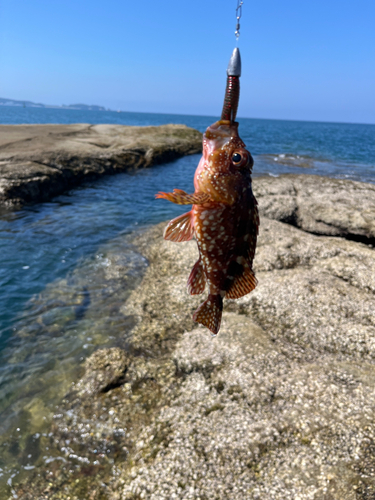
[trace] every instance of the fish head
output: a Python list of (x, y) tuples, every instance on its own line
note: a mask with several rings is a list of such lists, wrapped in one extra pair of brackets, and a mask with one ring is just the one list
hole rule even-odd
[(203, 137), (203, 155), (198, 166), (194, 180), (195, 190), (209, 194), (214, 201), (222, 201), (226, 203), (232, 203), (237, 200), (238, 196), (242, 191), (251, 181), (251, 175), (253, 163), (253, 158), (238, 134), (238, 122), (233, 122), (229, 120), (220, 120), (208, 127)]

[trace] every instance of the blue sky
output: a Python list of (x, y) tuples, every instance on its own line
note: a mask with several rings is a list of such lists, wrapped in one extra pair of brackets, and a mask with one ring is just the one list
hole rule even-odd
[[(112, 109), (135, 111), (216, 115), (220, 114), (225, 85), (225, 70), (235, 43), (234, 33), (236, 0), (181, 0), (174, 2), (163, 0), (122, 1), (74, 0), (0, 0), (0, 97), (56, 104), (86, 103), (103, 105)], [(310, 2), (299, 0), (244, 0), (240, 42), (243, 68), (239, 116), (247, 117), (368, 123), (375, 123), (375, 0), (317, 0)]]

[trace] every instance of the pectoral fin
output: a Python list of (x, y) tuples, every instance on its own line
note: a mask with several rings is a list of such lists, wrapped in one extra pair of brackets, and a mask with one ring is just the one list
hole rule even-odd
[(170, 221), (165, 229), (164, 234), (164, 239), (169, 240), (175, 242), (179, 242), (188, 241), (192, 239), (194, 233), (192, 223), (192, 212), (190, 211)]
[(173, 203), (177, 204), (186, 205), (193, 204), (200, 205), (210, 201), (210, 196), (205, 193), (200, 193), (188, 194), (184, 191), (179, 189), (174, 189), (172, 193), (159, 192), (159, 193), (155, 195), (156, 199), (165, 199)]

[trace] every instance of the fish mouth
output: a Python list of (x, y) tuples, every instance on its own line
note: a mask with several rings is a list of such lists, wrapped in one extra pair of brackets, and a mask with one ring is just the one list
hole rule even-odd
[(203, 144), (203, 148), (207, 157), (216, 150), (221, 149), (227, 145), (232, 142), (240, 146), (244, 146), (238, 134), (238, 122), (233, 122), (229, 120), (219, 120), (208, 127), (204, 135)]
[(208, 127), (205, 133), (205, 137), (208, 139), (220, 139), (224, 140), (226, 139), (230, 139), (234, 137), (238, 137), (238, 122), (233, 122), (229, 120), (219, 120), (213, 124)]

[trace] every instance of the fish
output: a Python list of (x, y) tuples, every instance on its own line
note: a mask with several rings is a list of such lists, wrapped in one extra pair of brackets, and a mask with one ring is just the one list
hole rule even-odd
[(238, 122), (234, 121), (239, 97), (239, 86), (233, 79), (227, 82), (227, 89), (221, 119), (209, 126), (203, 136), (203, 154), (194, 175), (194, 194), (189, 194), (177, 188), (170, 192), (159, 192), (155, 197), (182, 205), (192, 205), (192, 210), (170, 221), (164, 232), (164, 239), (174, 242), (188, 241), (195, 237), (200, 255), (192, 269), (187, 284), (188, 291), (191, 295), (202, 294), (207, 286), (208, 290), (208, 297), (198, 308), (193, 315), (193, 319), (209, 329), (216, 336), (220, 329), (224, 299), (237, 299), (253, 291), (258, 283), (253, 268), (259, 225), (258, 205), (252, 190), (252, 169), (254, 162), (252, 157), (238, 133)]

